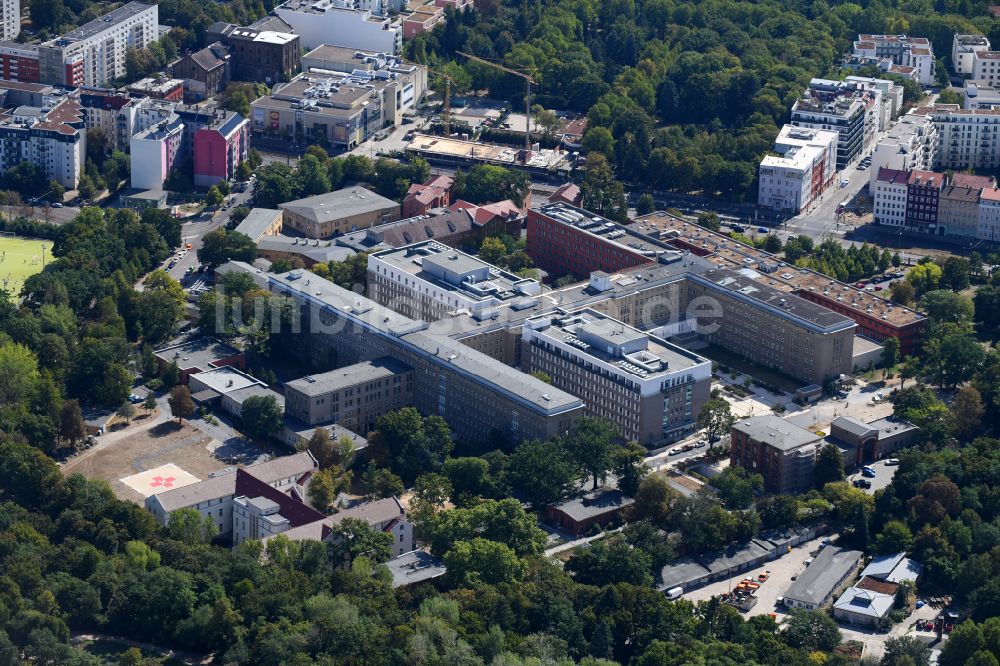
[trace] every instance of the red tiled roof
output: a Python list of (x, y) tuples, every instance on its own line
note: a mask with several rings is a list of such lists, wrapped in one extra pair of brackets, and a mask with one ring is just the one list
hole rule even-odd
[(918, 185), (926, 187), (935, 187), (940, 188), (943, 184), (944, 174), (934, 172), (918, 170), (913, 170), (910, 174), (908, 185)]
[(325, 519), (325, 515), (300, 501), (257, 479), (242, 469), (237, 469), (237, 473), (235, 491), (237, 496), (245, 496), (249, 498), (263, 497), (272, 501), (279, 505), (281, 515), (288, 520), (292, 527), (296, 527)]
[(878, 172), (877, 181), (891, 183), (900, 185), (904, 185), (908, 183), (909, 176), (909, 172), (902, 170), (898, 170), (881, 167)]
[(981, 200), (1000, 201), (1000, 189), (992, 188), (988, 188), (983, 190), (980, 196)]
[(978, 189), (989, 188), (995, 186), (995, 181), (992, 177), (961, 173), (955, 173), (952, 178), (952, 185), (958, 187), (962, 187)]

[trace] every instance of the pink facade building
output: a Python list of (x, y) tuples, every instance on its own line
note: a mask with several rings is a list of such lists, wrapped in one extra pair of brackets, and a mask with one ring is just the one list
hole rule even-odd
[(249, 147), (249, 122), (239, 114), (232, 114), (197, 130), (194, 136), (194, 184), (199, 187), (209, 187), (222, 181), (232, 179), (240, 163), (247, 158)]

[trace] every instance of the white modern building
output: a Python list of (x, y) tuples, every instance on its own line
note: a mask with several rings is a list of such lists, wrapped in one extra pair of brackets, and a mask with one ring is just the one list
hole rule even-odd
[(792, 107), (790, 124), (801, 127), (838, 132), (837, 168), (842, 169), (859, 159), (875, 142), (884, 112), (879, 90), (866, 84), (820, 79), (812, 79), (808, 88)]
[(82, 111), (78, 103), (71, 99), (65, 99), (50, 109), (34, 107), (18, 107), (0, 121), (0, 173), (25, 162), (31, 162), (42, 167), (47, 177), (54, 180), (67, 189), (77, 188), (84, 163), (86, 137)]
[(20, 32), (21, 26), (21, 12), (19, 0), (0, 0), (0, 41), (11, 41), (15, 39)]
[(963, 34), (955, 34), (953, 40), (951, 59), (954, 72), (961, 76), (972, 76), (973, 70), (974, 53), (991, 50), (990, 40), (983, 35)]
[(836, 132), (784, 125), (775, 141), (774, 151), (778, 155), (766, 155), (759, 166), (759, 181), (758, 204), (769, 208), (797, 213), (809, 205), (834, 182), (836, 173), (838, 136)]
[(287, 0), (274, 8), (274, 13), (291, 26), (294, 32), (300, 36), (303, 47), (310, 50), (324, 44), (333, 44), (344, 47), (393, 54), (399, 54), (402, 46), (402, 28), (389, 18), (377, 16), (371, 10), (342, 8), (337, 0)]
[(928, 38), (909, 37), (905, 35), (884, 35), (860, 34), (853, 46), (853, 54), (860, 57), (877, 59), (888, 58), (896, 65), (913, 68), (915, 80), (926, 86), (935, 82), (936, 65), (932, 46)]
[(979, 213), (978, 238), (992, 242), (1000, 241), (1000, 189), (988, 188), (981, 191), (979, 202)]
[(959, 170), (969, 168), (989, 170), (1000, 168), (1000, 109), (962, 109), (957, 105), (949, 104), (917, 109), (916, 113), (928, 116), (935, 126), (937, 135), (937, 147), (935, 153), (935, 166), (941, 169), (950, 169)]
[(174, 166), (181, 148), (183, 138), (184, 124), (175, 114), (167, 119), (135, 134), (130, 140), (131, 168), (131, 188), (145, 190), (158, 190), (163, 188), (163, 183)]
[(888, 617), (894, 606), (894, 596), (871, 590), (857, 587), (850, 587), (833, 603), (833, 614), (836, 619), (851, 624), (866, 626), (876, 626), (888, 621)]
[(972, 68), (971, 79), (976, 81), (985, 83), (994, 86), (1000, 84), (1000, 51), (977, 51), (972, 54)]
[(158, 5), (133, 1), (38, 47), (40, 76), (42, 82), (73, 87), (85, 86), (102, 86), (125, 75), (125, 65), (126, 53), (129, 48), (144, 49), (158, 39)]
[(902, 227), (905, 223), (906, 214), (909, 171), (886, 168), (879, 168), (872, 192), (873, 200), (873, 215), (875, 223)]
[(872, 153), (872, 161), (870, 167), (869, 191), (874, 193), (876, 180), (881, 168), (906, 171), (913, 170), (930, 170), (934, 167), (937, 147), (937, 128), (928, 116), (910, 113), (900, 117), (896, 123), (879, 141)]
[(965, 93), (962, 105), (963, 109), (990, 109), (996, 106), (1000, 106), (1000, 87), (992, 85), (984, 81), (969, 80), (965, 82)]
[(883, 114), (880, 124), (879, 130), (884, 131), (889, 127), (890, 121), (901, 113), (903, 104), (904, 91), (903, 86), (889, 80), (867, 77), (855, 76), (847, 76), (845, 80), (849, 82), (863, 84), (878, 89), (882, 95)]

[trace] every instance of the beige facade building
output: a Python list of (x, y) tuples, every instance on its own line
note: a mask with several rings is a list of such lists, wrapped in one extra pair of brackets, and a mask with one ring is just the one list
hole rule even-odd
[(323, 423), (336, 423), (354, 432), (366, 433), (374, 429), (375, 421), (384, 414), (411, 405), (413, 401), (413, 368), (388, 356), (323, 373), (310, 375), (285, 384), (286, 413), (311, 426)]
[(544, 372), (551, 378), (552, 384), (582, 398), (590, 415), (605, 418), (615, 423), (624, 438), (649, 446), (678, 437), (693, 430), (701, 408), (709, 398), (711, 379), (711, 361), (663, 340), (649, 335), (591, 309), (585, 309), (568, 315), (553, 313), (528, 319), (523, 326), (521, 363), (525, 372)]
[(942, 188), (939, 199), (937, 226), (945, 235), (975, 238), (978, 232), (979, 218), (979, 203), (981, 188), (965, 187), (949, 185)]
[(280, 204), (283, 215), (283, 226), (294, 229), (311, 238), (327, 238), (397, 220), (400, 213), (400, 205), (363, 187), (356, 186)]
[(738, 421), (732, 428), (731, 435), (730, 464), (741, 466), (749, 472), (761, 474), (764, 478), (764, 487), (767, 492), (789, 494), (805, 492), (812, 487), (816, 454), (823, 440), (820, 436), (774, 415), (763, 415)]

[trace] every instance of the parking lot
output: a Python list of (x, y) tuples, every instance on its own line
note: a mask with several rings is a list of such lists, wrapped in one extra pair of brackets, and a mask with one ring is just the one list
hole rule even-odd
[(860, 470), (848, 477), (848, 481), (852, 483), (856, 480), (863, 478), (871, 482), (871, 487), (863, 490), (869, 494), (873, 494), (878, 490), (884, 488), (890, 484), (898, 467), (894, 465), (889, 465), (883, 460), (869, 465), (876, 473), (876, 477), (864, 477)]
[(811, 557), (810, 553), (820, 548), (822, 541), (831, 537), (820, 537), (795, 547), (785, 556), (724, 580), (713, 583), (684, 594), (683, 598), (694, 602), (707, 600), (714, 596), (727, 593), (744, 578), (757, 579), (758, 575), (766, 571), (770, 572), (768, 580), (761, 585), (755, 595), (758, 599), (757, 604), (744, 614), (748, 617), (772, 613), (782, 614), (785, 609), (776, 605), (778, 598), (783, 596), (792, 581), (792, 576), (799, 576), (806, 569), (805, 560)]

